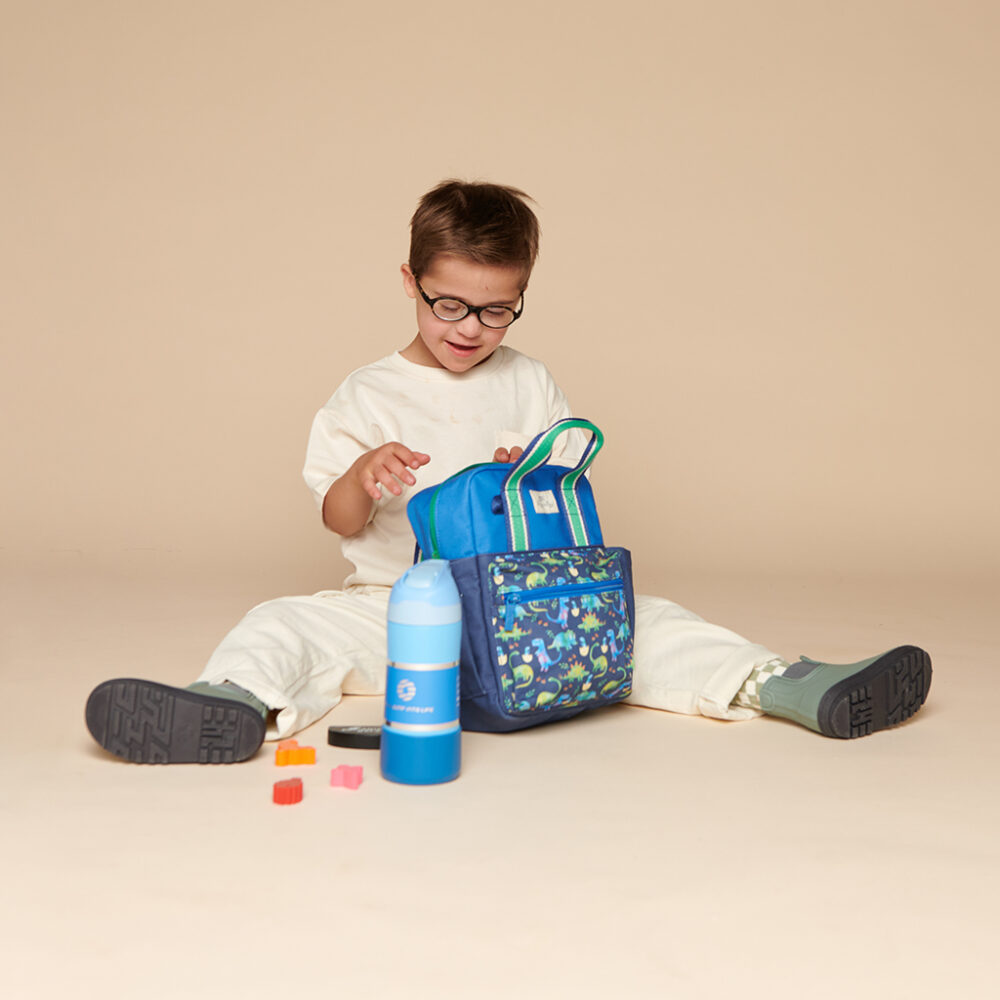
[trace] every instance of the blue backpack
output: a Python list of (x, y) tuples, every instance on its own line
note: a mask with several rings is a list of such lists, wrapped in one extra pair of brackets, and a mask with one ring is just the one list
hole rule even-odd
[[(460, 675), (461, 723), (464, 729), (496, 732), (514, 730), (564, 718), (626, 698), (632, 689), (634, 606), (630, 552), (622, 548), (605, 546), (590, 484), (584, 475), (603, 445), (603, 433), (583, 418), (566, 418), (535, 437), (516, 463), (486, 463), (470, 467), (412, 497), (406, 510), (417, 539), (417, 556), (448, 559), (462, 600), (463, 622)], [(574, 427), (592, 433), (581, 460), (572, 469), (549, 463), (558, 436)]]

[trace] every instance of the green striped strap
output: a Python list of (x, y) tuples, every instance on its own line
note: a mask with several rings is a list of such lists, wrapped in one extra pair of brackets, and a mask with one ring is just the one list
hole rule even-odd
[(530, 549), (530, 533), (528, 524), (527, 507), (523, 494), (524, 479), (549, 461), (555, 441), (564, 433), (573, 429), (589, 431), (592, 436), (579, 462), (560, 478), (560, 492), (574, 546), (583, 546), (591, 543), (578, 499), (577, 484), (604, 445), (604, 435), (596, 425), (583, 418), (567, 418), (559, 421), (537, 436), (528, 446), (505, 480), (503, 488), (506, 500), (508, 541), (511, 552)]

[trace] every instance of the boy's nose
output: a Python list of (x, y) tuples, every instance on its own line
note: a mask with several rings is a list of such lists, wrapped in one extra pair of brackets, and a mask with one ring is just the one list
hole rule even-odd
[(470, 313), (455, 323), (456, 329), (461, 335), (470, 339), (474, 339), (478, 337), (481, 325), (478, 318), (475, 314)]

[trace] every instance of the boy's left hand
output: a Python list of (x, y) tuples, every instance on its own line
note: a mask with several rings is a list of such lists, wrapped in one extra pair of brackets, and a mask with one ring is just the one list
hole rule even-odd
[(506, 463), (512, 463), (517, 461), (523, 453), (523, 448), (516, 446), (509, 450), (503, 447), (496, 449), (493, 458), (493, 462)]

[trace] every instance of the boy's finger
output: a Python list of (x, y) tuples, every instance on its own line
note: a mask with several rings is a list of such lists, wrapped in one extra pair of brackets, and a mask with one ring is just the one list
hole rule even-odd
[(401, 488), (395, 478), (391, 476), (384, 477), (380, 477), (381, 484), (390, 490), (393, 494), (398, 496), (402, 492)]
[(382, 466), (378, 466), (369, 471), (370, 478), (363, 484), (366, 490), (373, 498), (377, 500), (382, 498), (382, 486), (391, 486), (393, 479)]
[(386, 469), (389, 474), (410, 485), (415, 484), (416, 480), (403, 463), (396, 458), (386, 463)]
[(407, 465), (415, 469), (426, 463), (430, 460), (429, 456), (423, 453), (412, 451), (404, 446), (401, 446), (399, 451), (394, 454)]

